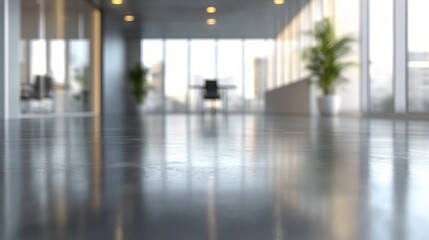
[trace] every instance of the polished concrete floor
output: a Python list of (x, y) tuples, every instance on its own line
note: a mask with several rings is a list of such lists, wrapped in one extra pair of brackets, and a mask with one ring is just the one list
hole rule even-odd
[(277, 116), (237, 115), (195, 115), (157, 115), (126, 119), (112, 117), (106, 118), (30, 119), (0, 122), (0, 240), (120, 239), (229, 240), (279, 240), (361, 240), (425, 240), (429, 239), (429, 122), (355, 119), (317, 119)]

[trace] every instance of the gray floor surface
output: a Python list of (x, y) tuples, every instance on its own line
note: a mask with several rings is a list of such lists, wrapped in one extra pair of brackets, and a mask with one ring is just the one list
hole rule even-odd
[(267, 240), (271, 239), (310, 240), (429, 240), (429, 122), (418, 121), (353, 119), (322, 119), (279, 116), (207, 114), (203, 115), (151, 115), (139, 118), (66, 118), (28, 119), (0, 122), (0, 240), (74, 239), (154, 239)]

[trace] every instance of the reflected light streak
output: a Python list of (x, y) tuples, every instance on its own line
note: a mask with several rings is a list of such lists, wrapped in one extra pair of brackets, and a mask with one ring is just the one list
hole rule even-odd
[(92, 147), (92, 158), (93, 162), (92, 175), (92, 207), (96, 212), (100, 209), (101, 203), (102, 187), (101, 189), (102, 179), (102, 171), (101, 166), (102, 162), (102, 158), (101, 149), (102, 151), (101, 142), (101, 122), (100, 118), (94, 118), (93, 121), (92, 142), (93, 142)]
[(119, 213), (116, 219), (115, 234), (115, 240), (122, 240), (124, 239), (123, 226), (123, 220), (122, 213)]
[(92, 110), (96, 116), (101, 112), (101, 73), (100, 75), (101, 69), (101, 15), (100, 10), (96, 9), (92, 11), (92, 21), (93, 29), (91, 37), (91, 46), (92, 44), (91, 50), (92, 52), (91, 57), (92, 71), (91, 75), (92, 85), (92, 103), (91, 101)]
[(212, 25), (216, 25), (217, 22), (216, 19), (212, 18), (208, 19), (207, 19), (206, 23), (208, 24), (206, 25), (214, 26)]
[(124, 21), (129, 22), (133, 22), (135, 19), (135, 17), (131, 15), (128, 15), (124, 16)]
[(55, 212), (57, 223), (61, 230), (62, 233), (67, 223), (68, 210), (67, 207), (67, 196), (65, 184), (65, 180), (63, 178), (63, 182), (61, 183), (61, 187), (60, 192), (57, 197), (57, 201), (55, 205)]
[(213, 176), (211, 176), (208, 183), (208, 202), (207, 207), (208, 219), (209, 239), (212, 240), (216, 240), (217, 238), (217, 221), (216, 216), (215, 195), (215, 185)]
[(285, 239), (284, 237), (283, 224), (282, 215), (282, 211), (281, 196), (277, 196), (277, 197), (274, 209), (274, 239), (277, 240), (281, 240)]
[[(15, 227), (15, 222), (18, 217), (16, 213), (19, 211), (13, 211), (13, 203), (15, 199), (11, 198), (12, 194), (11, 182), (13, 181), (11, 172), (6, 171), (4, 174), (0, 175), (0, 178), (3, 178), (4, 184), (5, 185), (1, 186), (3, 191), (2, 194), (3, 199), (0, 202), (4, 204), (0, 206), (4, 209), (3, 214), (0, 215), (0, 220), (4, 224), (0, 228), (0, 237), (6, 239), (10, 238), (13, 234), (13, 230)], [(9, 169), (11, 164), (7, 157), (9, 154), (9, 148), (5, 148), (3, 152), (0, 152), (3, 156), (2, 157), (3, 161), (0, 161), (1, 166), (5, 168), (5, 169)], [(5, 121), (4, 125), (4, 129), (0, 129), (3, 133), (0, 139), (5, 142), (9, 142), (9, 122)]]

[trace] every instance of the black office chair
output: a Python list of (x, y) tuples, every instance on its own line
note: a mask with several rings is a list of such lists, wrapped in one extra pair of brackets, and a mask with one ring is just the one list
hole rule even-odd
[(54, 85), (54, 81), (52, 77), (50, 76), (42, 76), (38, 75), (37, 77), (36, 75), (35, 81), (33, 85), (33, 94), (32, 98), (39, 101), (38, 102), (39, 108), (34, 110), (37, 112), (53, 112), (55, 103), (54, 98), (53, 89)]
[(47, 98), (51, 99), (52, 97), (53, 84), (53, 80), (52, 77), (48, 76), (36, 76), (35, 82), (33, 88), (34, 86), (34, 98), (39, 100)]
[[(204, 100), (209, 100), (214, 101), (212, 100), (217, 100), (221, 99), (221, 96), (219, 92), (219, 88), (216, 80), (206, 80), (205, 83), (204, 91), (204, 95), (203, 96)], [(214, 110), (216, 109), (212, 108), (212, 112), (216, 111)]]
[(204, 99), (212, 100), (216, 100), (221, 98), (220, 97), (218, 85), (216, 80), (206, 80), (205, 83)]

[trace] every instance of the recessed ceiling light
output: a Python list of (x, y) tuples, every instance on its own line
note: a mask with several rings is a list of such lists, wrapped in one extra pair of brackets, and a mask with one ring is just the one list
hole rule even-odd
[(136, 18), (132, 15), (128, 15), (124, 16), (124, 21), (129, 22), (133, 22), (135, 19)]
[(216, 7), (212, 7), (211, 5), (211, 7), (207, 7), (207, 10), (206, 8), (207, 13), (215, 13), (216, 11)]
[(116, 5), (120, 5), (123, 4), (123, 0), (111, 0), (112, 4)]
[(210, 19), (206, 19), (208, 20), (206, 21), (208, 25), (215, 25), (216, 23), (216, 19), (212, 18), (208, 18)]
[(279, 5), (280, 5), (284, 4), (284, 0), (273, 0), (274, 4)]

